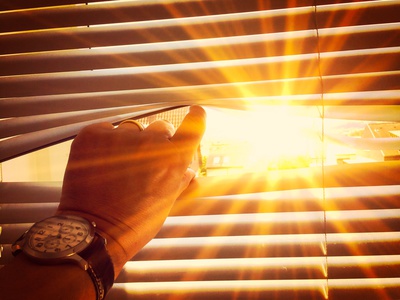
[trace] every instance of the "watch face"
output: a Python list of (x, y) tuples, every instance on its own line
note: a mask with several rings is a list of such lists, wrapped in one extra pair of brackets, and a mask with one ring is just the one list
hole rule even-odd
[(51, 217), (34, 224), (28, 232), (26, 236), (26, 241), (23, 248), (25, 253), (35, 258), (42, 258), (46, 259), (53, 258), (60, 258), (68, 256), (81, 251), (89, 245), (93, 239), (94, 233), (94, 227), (85, 219), (75, 216), (69, 216), (62, 215)]

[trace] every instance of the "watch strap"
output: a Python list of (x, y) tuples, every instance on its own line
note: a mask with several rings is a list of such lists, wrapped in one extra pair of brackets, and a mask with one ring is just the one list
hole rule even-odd
[(110, 257), (106, 248), (106, 239), (99, 234), (95, 233), (94, 239), (88, 248), (78, 254), (88, 262), (88, 267), (87, 271), (91, 278), (95, 286), (97, 298), (98, 300), (102, 300), (106, 295), (112, 286), (114, 281), (114, 270), (112, 261)]

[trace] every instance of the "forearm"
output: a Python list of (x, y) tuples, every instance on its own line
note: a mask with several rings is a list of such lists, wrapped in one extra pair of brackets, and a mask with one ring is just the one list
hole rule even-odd
[(77, 265), (71, 264), (49, 265), (41, 265), (31, 262), (23, 253), (19, 253), (9, 264), (0, 269), (0, 289), (1, 299), (5, 300), (18, 299), (38, 299), (43, 300), (52, 299), (88, 299), (86, 300), (95, 299), (96, 295), (93, 283), (88, 273)]

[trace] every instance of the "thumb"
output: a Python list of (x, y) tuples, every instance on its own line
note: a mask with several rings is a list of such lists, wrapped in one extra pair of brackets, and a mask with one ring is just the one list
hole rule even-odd
[(191, 181), (192, 181), (195, 176), (196, 175), (194, 170), (188, 167), (184, 174), (181, 181), (179, 194), (183, 192), (189, 185)]

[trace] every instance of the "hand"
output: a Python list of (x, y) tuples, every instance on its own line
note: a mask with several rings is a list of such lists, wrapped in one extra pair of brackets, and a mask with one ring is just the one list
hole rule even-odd
[(88, 126), (81, 131), (73, 142), (64, 180), (60, 205), (57, 214), (76, 214), (96, 222), (98, 230), (107, 238), (109, 251), (114, 263), (116, 276), (125, 263), (156, 235), (168, 215), (175, 200), (195, 176), (194, 171), (187, 168), (192, 160), (205, 129), (205, 112), (200, 106), (193, 106), (176, 132), (172, 124), (164, 121), (156, 121), (142, 131), (133, 123), (125, 123), (116, 128), (112, 124), (104, 123)]

